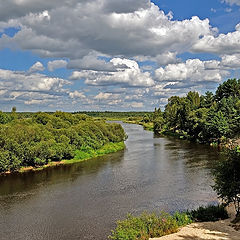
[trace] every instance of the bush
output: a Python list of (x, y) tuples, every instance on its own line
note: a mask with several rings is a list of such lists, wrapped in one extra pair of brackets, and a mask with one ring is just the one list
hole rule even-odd
[(175, 218), (177, 222), (179, 227), (182, 226), (188, 225), (188, 224), (192, 223), (192, 219), (191, 214), (187, 213), (183, 213), (177, 212), (173, 215), (173, 218)]
[(177, 213), (173, 216), (166, 213), (162, 213), (158, 215), (154, 213), (152, 214), (143, 213), (139, 217), (135, 217), (129, 214), (126, 220), (118, 221), (116, 229), (112, 231), (112, 235), (108, 238), (116, 240), (147, 240), (154, 237), (159, 237), (176, 232), (180, 226), (186, 225), (191, 222), (190, 217), (185, 213)]
[(219, 205), (215, 206), (211, 205), (211, 206), (204, 207), (200, 207), (196, 210), (191, 211), (190, 214), (192, 217), (194, 221), (204, 222), (209, 221), (217, 221), (222, 219), (226, 219), (228, 218), (228, 214), (224, 206), (225, 205)]
[(227, 204), (233, 203), (235, 207), (236, 211), (236, 216), (240, 214), (240, 159), (240, 148), (237, 148), (233, 149), (227, 150), (226, 155), (226, 159), (223, 160), (218, 163), (215, 167), (214, 171), (215, 183), (213, 187), (214, 189), (217, 193), (219, 198), (220, 198)]

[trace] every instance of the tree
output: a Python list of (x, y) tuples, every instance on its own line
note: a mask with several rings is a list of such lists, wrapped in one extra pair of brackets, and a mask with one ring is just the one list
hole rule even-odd
[(218, 102), (219, 101), (223, 98), (227, 98), (231, 96), (235, 98), (240, 96), (240, 78), (239, 80), (233, 79), (229, 79), (219, 86), (216, 92), (215, 98)]
[(15, 113), (16, 111), (16, 107), (14, 105), (12, 108), (12, 113)]
[(228, 122), (226, 118), (221, 111), (216, 112), (210, 111), (209, 112), (209, 113), (205, 128), (207, 134), (209, 138), (215, 138), (219, 139), (222, 137), (227, 135), (229, 131), (229, 126)]
[(0, 124), (5, 124), (11, 121), (12, 120), (11, 116), (7, 114), (2, 112), (1, 110), (0, 113)]
[(208, 91), (204, 94), (206, 95), (201, 96), (201, 107), (208, 108), (210, 108), (212, 105), (214, 101), (214, 94), (212, 92)]
[(215, 183), (213, 187), (213, 188), (217, 193), (219, 198), (221, 198), (227, 204), (233, 203), (235, 207), (236, 211), (236, 217), (240, 216), (240, 152), (238, 148), (228, 150), (226, 159), (220, 162), (215, 168), (213, 173), (215, 178)]

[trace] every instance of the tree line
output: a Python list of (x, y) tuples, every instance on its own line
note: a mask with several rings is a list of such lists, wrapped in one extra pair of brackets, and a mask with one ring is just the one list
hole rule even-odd
[(160, 108), (155, 110), (152, 118), (148, 121), (153, 121), (154, 125), (154, 131), (157, 133), (166, 133), (170, 132), (178, 134), (190, 139), (203, 143), (209, 142), (220, 141), (224, 140), (226, 138), (233, 138), (240, 135), (240, 79), (230, 79), (219, 85), (215, 94), (209, 91), (202, 95), (197, 92), (190, 91), (185, 97), (174, 96), (170, 97), (163, 113)]
[(41, 112), (28, 115), (24, 119), (22, 114), (17, 114), (15, 110), (10, 113), (6, 113), (0, 112), (0, 172), (13, 171), (18, 170), (22, 167), (33, 166), (41, 166), (47, 164), (52, 161), (57, 161), (66, 160), (74, 158), (77, 150), (85, 150), (89, 149), (96, 150), (104, 146), (105, 144), (122, 142), (125, 138), (125, 133), (121, 125), (114, 123), (107, 123), (102, 120), (96, 120), (84, 114), (73, 114), (59, 111), (50, 114)]

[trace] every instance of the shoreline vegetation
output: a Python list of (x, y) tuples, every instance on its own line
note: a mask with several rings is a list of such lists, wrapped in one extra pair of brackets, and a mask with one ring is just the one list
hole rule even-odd
[(115, 152), (124, 149), (125, 146), (124, 141), (127, 137), (121, 125), (116, 123), (108, 123), (103, 120), (97, 120), (84, 114), (75, 114), (58, 111), (54, 113), (43, 113), (41, 112), (23, 115), (23, 113), (18, 114), (15, 110), (10, 113), (6, 113), (0, 112), (0, 173), (8, 173), (20, 171), (20, 172), (32, 170), (40, 170), (44, 168), (61, 164), (68, 164), (86, 160), (92, 158)]
[[(108, 154), (117, 152), (125, 149), (125, 145), (124, 142), (119, 142), (117, 143), (110, 143), (106, 144), (99, 149), (98, 150), (90, 149), (88, 151), (78, 150), (76, 151), (76, 155), (73, 159), (69, 160), (63, 160), (56, 162), (54, 162), (54, 161), (40, 167), (35, 166), (37, 167), (32, 166), (28, 167), (24, 167), (20, 168), (17, 172), (21, 173), (31, 171), (38, 171), (42, 170), (46, 168), (52, 167), (60, 165), (64, 165), (77, 163), (85, 161), (91, 159), (107, 155)], [(8, 171), (1, 174), (8, 174), (13, 173)]]
[(181, 212), (176, 212), (172, 215), (164, 212), (156, 213), (147, 213), (145, 212), (138, 216), (137, 217), (129, 214), (125, 220), (118, 221), (115, 230), (112, 230), (112, 233), (109, 237), (109, 239), (118, 240), (146, 240), (159, 237), (165, 236), (179, 231), (179, 229), (192, 223), (203, 222), (213, 222), (221, 220), (229, 219), (228, 213), (223, 204), (214, 206), (201, 207), (193, 211)]
[(170, 97), (163, 113), (160, 108), (155, 110), (151, 118), (144, 117), (143, 121), (148, 122), (153, 122), (154, 128), (154, 132), (158, 134), (171, 135), (179, 138), (215, 146), (225, 146), (229, 148), (233, 148), (239, 145), (240, 131), (240, 79), (230, 79), (219, 85), (215, 93), (207, 91), (203, 96), (196, 92), (189, 91), (186, 96), (182, 97), (174, 96)]
[[(154, 112), (142, 112), (142, 116), (140, 113), (131, 116), (119, 117), (118, 120), (132, 124), (138, 124), (143, 126), (145, 130), (154, 131), (155, 134), (166, 136), (171, 136), (200, 143), (208, 144), (212, 146), (221, 146), (233, 149), (235, 147), (240, 145), (240, 79), (230, 79), (219, 85), (215, 94), (208, 91), (203, 95), (201, 95), (197, 92), (190, 91), (184, 97), (174, 96), (170, 97), (164, 111), (159, 108), (155, 108)], [(118, 114), (115, 114), (115, 119), (117, 118)]]

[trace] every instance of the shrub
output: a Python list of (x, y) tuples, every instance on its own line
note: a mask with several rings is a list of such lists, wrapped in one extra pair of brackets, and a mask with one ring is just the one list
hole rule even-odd
[(191, 222), (190, 217), (185, 213), (177, 213), (173, 216), (163, 212), (159, 215), (155, 214), (156, 213), (151, 214), (143, 213), (139, 217), (135, 217), (129, 214), (126, 220), (118, 221), (116, 229), (112, 231), (112, 235), (108, 238), (116, 240), (147, 240), (154, 237), (159, 237), (176, 232), (180, 226), (186, 225)]
[(240, 151), (237, 147), (234, 149), (227, 150), (226, 155), (226, 159), (219, 162), (215, 167), (214, 171), (215, 183), (213, 187), (214, 189), (217, 193), (219, 198), (221, 198), (227, 204), (233, 203), (235, 207), (236, 211), (236, 216), (240, 214), (240, 173)]
[(192, 219), (191, 214), (187, 213), (183, 213), (177, 212), (173, 215), (173, 218), (175, 218), (177, 222), (179, 227), (182, 226), (184, 226), (188, 224), (192, 223)]
[(200, 207), (196, 210), (191, 211), (190, 214), (192, 217), (194, 221), (198, 221), (202, 222), (207, 221), (217, 221), (222, 219), (226, 219), (228, 218), (228, 214), (224, 206), (225, 205), (218, 205), (216, 206), (213, 205), (205, 207)]

